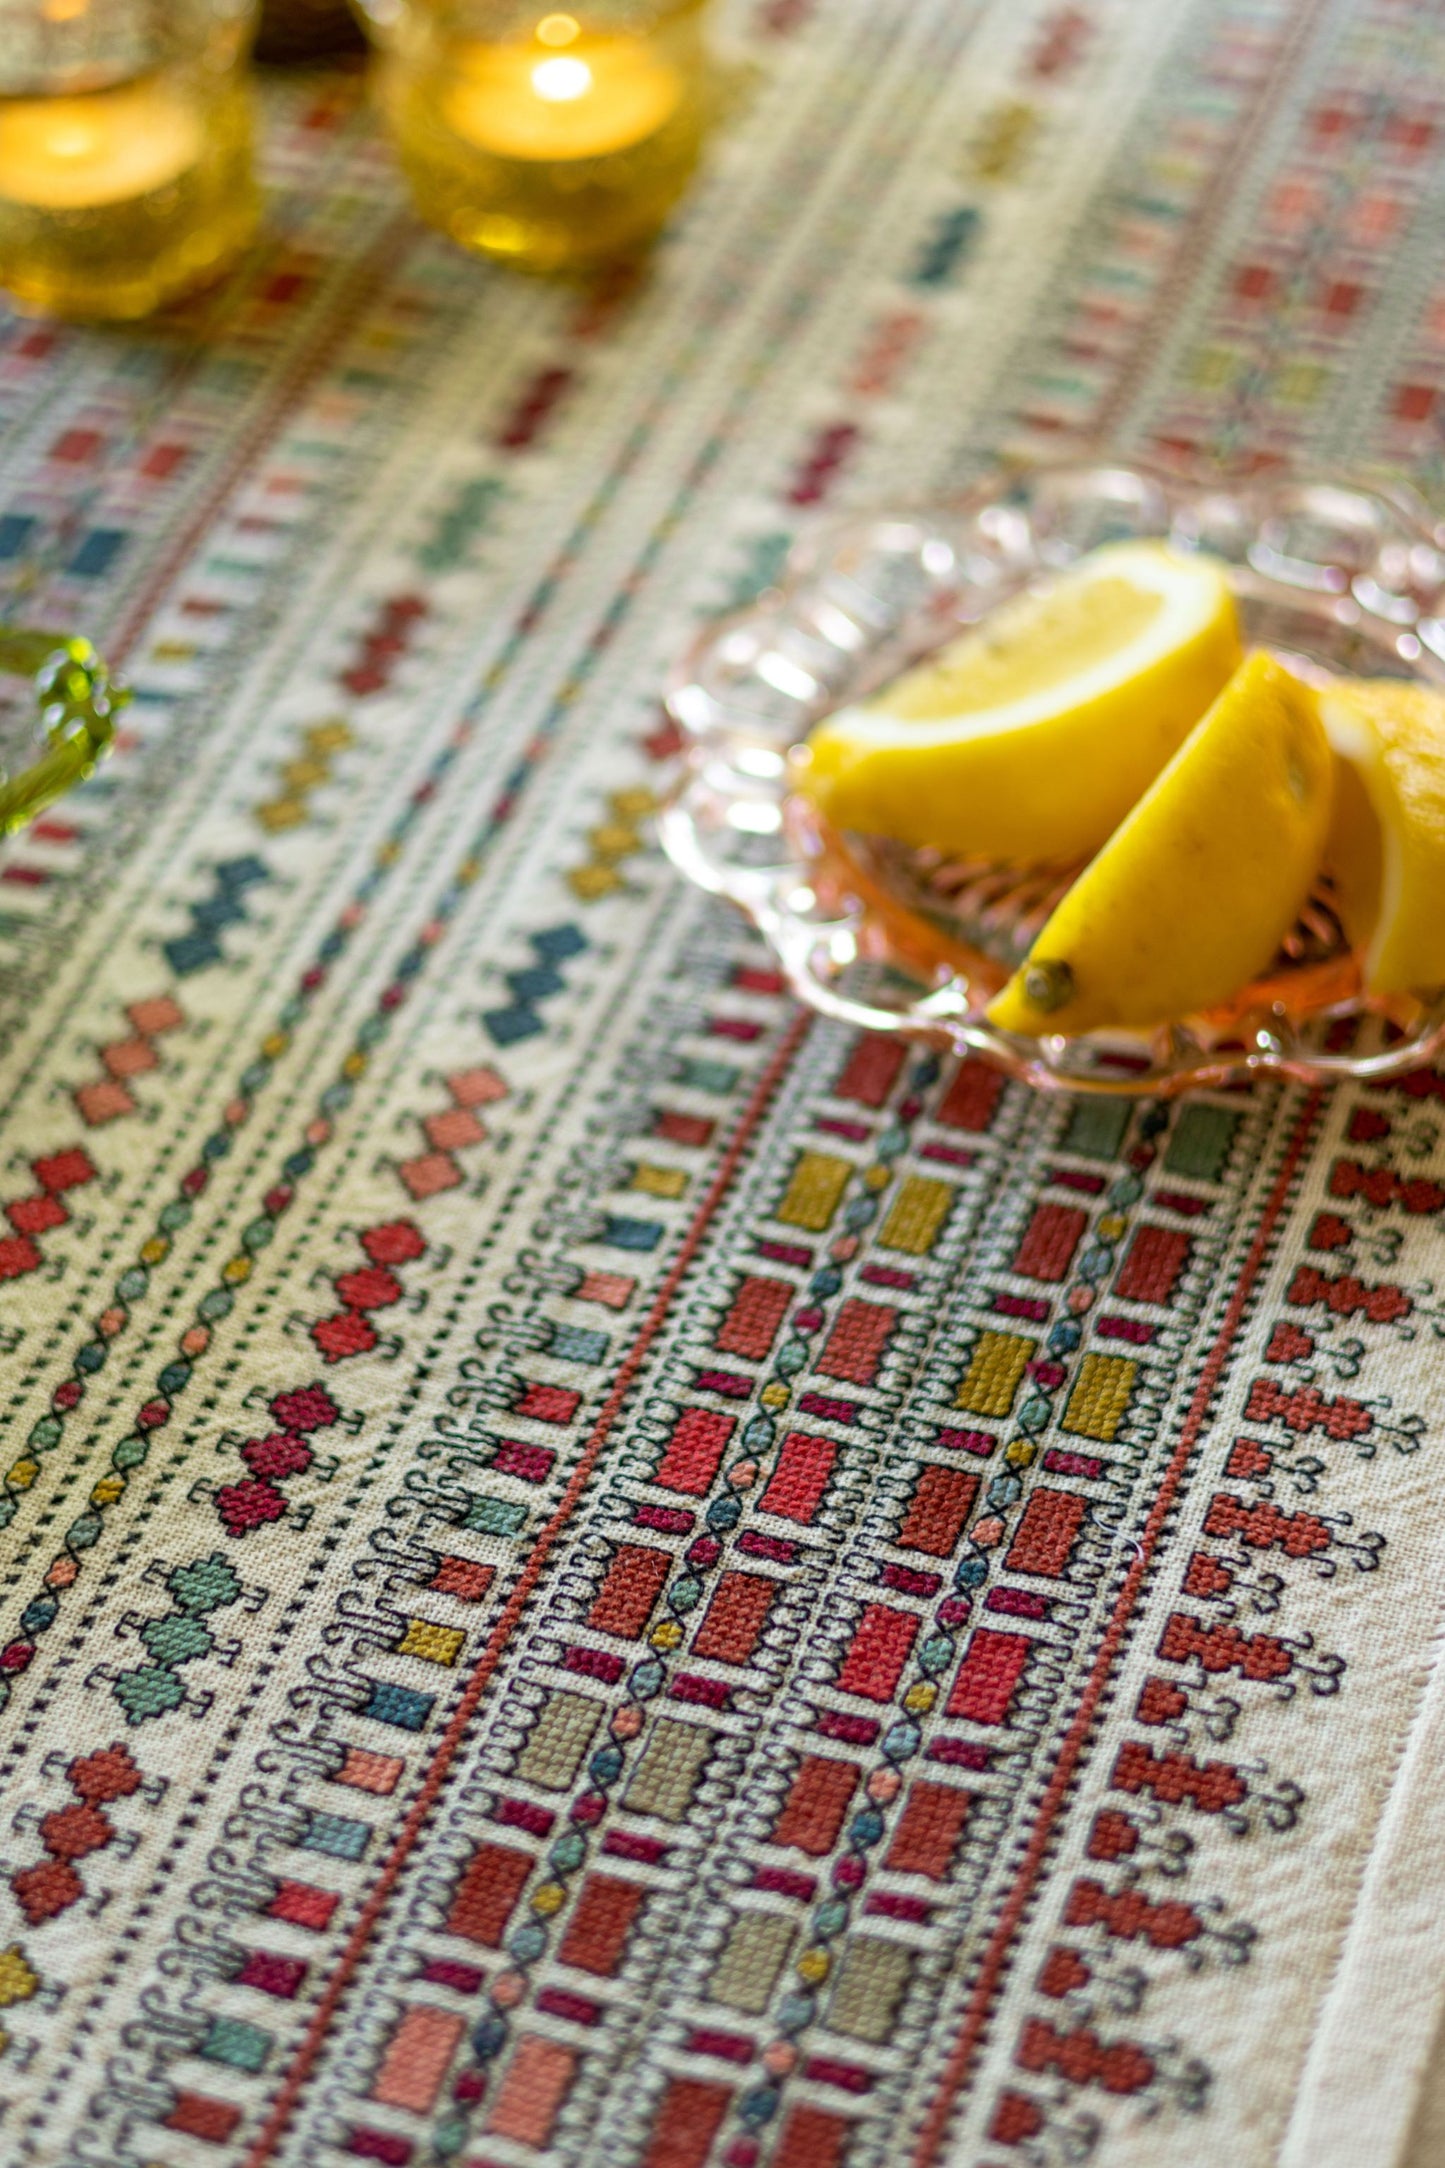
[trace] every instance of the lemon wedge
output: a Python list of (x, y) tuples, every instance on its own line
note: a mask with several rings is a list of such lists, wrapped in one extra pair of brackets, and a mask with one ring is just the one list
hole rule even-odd
[(1332, 805), (1332, 757), (1313, 694), (1272, 657), (1254, 653), (1052, 913), (1023, 964), (987, 1009), (989, 1020), (1005, 1030), (1036, 1035), (1153, 1025), (1224, 1003), (1265, 968), (1305, 902), (1322, 858)]
[(1317, 696), (1321, 718), (1336, 758), (1335, 806), (1325, 857), (1335, 881), (1336, 903), (1347, 937), (1362, 953), (1365, 990), (1381, 994), (1430, 990), (1445, 985), (1445, 695), (1423, 686), (1388, 680), (1339, 681)]
[(1155, 777), (1237, 667), (1242, 653), (1232, 595), (1218, 564), (1156, 543), (1125, 543), (1099, 548), (1049, 584), (1016, 598), (864, 703), (838, 711), (815, 728), (794, 769), (798, 786), (836, 827), (1009, 863), (1068, 863), (1096, 851)]

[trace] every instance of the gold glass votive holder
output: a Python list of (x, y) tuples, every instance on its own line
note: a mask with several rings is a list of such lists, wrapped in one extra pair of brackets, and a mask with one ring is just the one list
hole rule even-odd
[(695, 172), (711, 108), (712, 68), (704, 30), (705, 0), (603, 0), (561, 9), (509, 0), (359, 0), (379, 46), (378, 86), (382, 107), (421, 215), (470, 250), (543, 271), (575, 271), (637, 250), (656, 235)]
[(258, 219), (246, 64), (255, 0), (0, 0), (0, 281), (25, 308), (75, 318), (136, 318), (215, 277), (248, 241)]

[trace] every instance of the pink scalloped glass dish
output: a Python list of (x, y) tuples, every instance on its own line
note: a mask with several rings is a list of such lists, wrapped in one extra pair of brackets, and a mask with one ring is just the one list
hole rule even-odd
[(1445, 537), (1411, 498), (1330, 480), (1191, 485), (1124, 464), (1032, 468), (954, 505), (874, 514), (835, 524), (795, 550), (779, 583), (747, 608), (706, 628), (677, 667), (666, 702), (684, 737), (683, 771), (662, 814), (662, 840), (675, 865), (702, 888), (734, 901), (760, 928), (800, 999), (847, 1024), (975, 1050), (1041, 1088), (1115, 1093), (1164, 1092), (1258, 1075), (1317, 1081), (1389, 1077), (1426, 1062), (1445, 1041), (1445, 990), (1427, 1001), (1369, 1002), (1323, 883), (1268, 972), (1227, 1010), (1144, 1032), (1028, 1038), (996, 1030), (982, 1010), (1031, 941), (1070, 873), (1009, 871), (830, 832), (787, 789), (786, 753), (824, 713), (863, 696), (1008, 597), (1108, 540), (1158, 538), (1221, 558), (1233, 585), (1247, 641), (1272, 648), (1300, 672), (1392, 676), (1445, 688)]

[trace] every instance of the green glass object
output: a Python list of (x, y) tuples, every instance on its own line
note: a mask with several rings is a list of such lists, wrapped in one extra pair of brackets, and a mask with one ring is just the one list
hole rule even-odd
[(0, 622), (0, 672), (30, 679), (35, 705), (32, 710), (23, 699), (0, 705), (0, 837), (21, 828), (66, 791), (88, 776), (113, 742), (117, 715), (131, 695), (112, 681), (107, 667), (88, 640), (43, 630), (19, 628)]

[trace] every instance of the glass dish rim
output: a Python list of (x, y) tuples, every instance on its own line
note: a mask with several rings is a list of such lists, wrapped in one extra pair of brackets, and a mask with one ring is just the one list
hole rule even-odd
[[(1445, 1043), (1445, 990), (1400, 1037), (1369, 1052), (1302, 1046), (1298, 1027), (1357, 1021), (1379, 1014), (1357, 996), (1295, 1021), (1283, 1013), (1246, 1043), (1207, 1045), (1179, 1026), (1157, 1033), (1149, 1059), (1108, 1052), (1138, 1035), (1085, 1034), (1073, 1039), (1031, 1039), (998, 1031), (942, 985), (894, 1008), (842, 991), (835, 949), (862, 931), (872, 939), (875, 960), (896, 965), (879, 917), (860, 900), (846, 919), (813, 917), (809, 876), (817, 867), (794, 847), (792, 858), (770, 869), (728, 867), (709, 848), (697, 815), (703, 770), (717, 799), (718, 739), (699, 724), (702, 710), (719, 705), (703, 677), (726, 644), (763, 625), (788, 630), (787, 608), (798, 605), (850, 541), (884, 529), (950, 530), (1017, 499), (1021, 490), (1109, 483), (1156, 493), (1174, 517), (1227, 504), (1250, 511), (1249, 549), (1257, 551), (1270, 518), (1313, 495), (1371, 513), (1382, 539), (1429, 551), (1439, 564), (1439, 603), (1445, 610), (1445, 528), (1408, 484), (1338, 469), (1235, 474), (1118, 457), (1083, 457), (1002, 463), (986, 481), (955, 495), (868, 506), (820, 520), (795, 542), (772, 584), (749, 602), (711, 618), (689, 640), (665, 682), (664, 705), (682, 740), (680, 771), (664, 799), (659, 822), (662, 844), (673, 864), (696, 886), (732, 901), (758, 927), (795, 995), (814, 1011), (844, 1024), (986, 1057), (1008, 1073), (1044, 1090), (1112, 1096), (1162, 1095), (1262, 1078), (1308, 1084), (1389, 1080), (1428, 1063)], [(1361, 598), (1362, 575), (1330, 558), (1319, 562), (1333, 582), (1315, 607), (1301, 583), (1260, 572), (1251, 557), (1242, 573), (1250, 591), (1321, 617), (1345, 607), (1380, 649), (1427, 618), (1422, 609), (1407, 617), (1397, 595), (1376, 586), (1389, 609)], [(1445, 641), (1402, 658), (1419, 680), (1445, 688)], [(729, 742), (747, 742), (748, 718), (732, 714)], [(1087, 1054), (1105, 1063), (1105, 1074), (1069, 1066)], [(758, 728), (754, 743), (778, 747), (778, 735)], [(816, 703), (797, 735), (835, 700)], [(779, 820), (786, 794), (778, 783)]]

